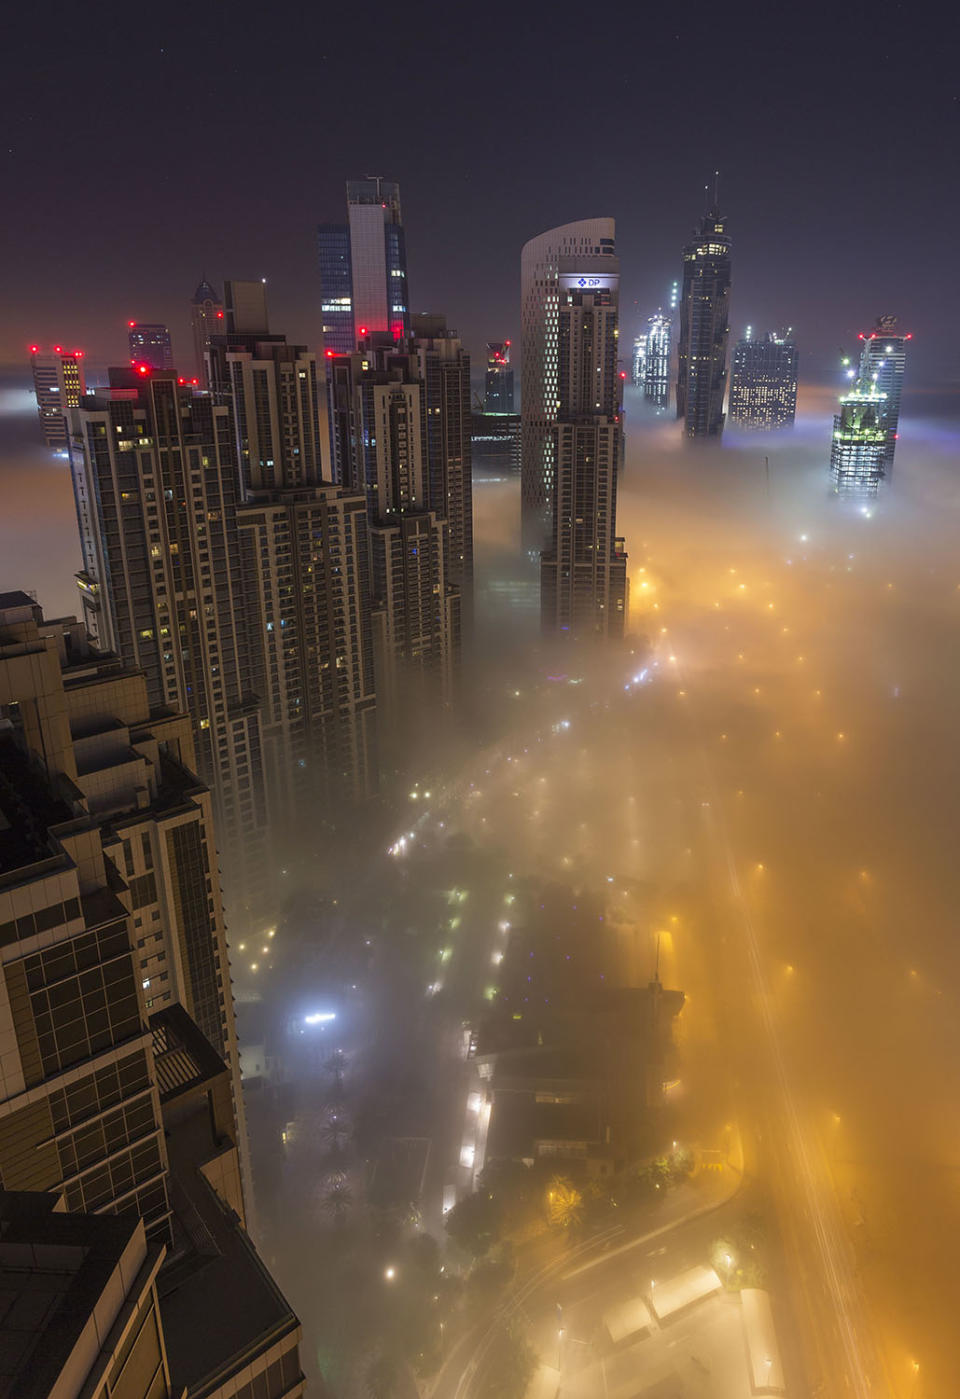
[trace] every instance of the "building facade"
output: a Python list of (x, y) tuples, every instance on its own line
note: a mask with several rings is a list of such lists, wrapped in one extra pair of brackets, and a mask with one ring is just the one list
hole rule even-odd
[(43, 351), (39, 345), (31, 345), (31, 367), (39, 420), (46, 445), (57, 451), (66, 451), (68, 442), (68, 417), (70, 410), (79, 406), (86, 392), (82, 350), (65, 351), (62, 346), (56, 346), (49, 352)]
[(866, 392), (872, 390), (883, 395), (882, 420), (887, 434), (884, 458), (884, 476), (889, 479), (892, 472), (895, 451), (899, 433), (899, 417), (908, 343), (912, 338), (912, 334), (899, 332), (897, 316), (879, 316), (873, 330), (860, 336), (862, 344), (859, 372), (859, 387)]
[(423, 393), (426, 439), (425, 505), (446, 523), (445, 581), (459, 589), (463, 602), (468, 606), (473, 584), (473, 537), (470, 357), (454, 331), (447, 330), (444, 318), (434, 318), (434, 325), (422, 325), (423, 318), (415, 318), (413, 346)]
[(875, 496), (884, 477), (888, 442), (888, 431), (885, 415), (885, 397), (874, 390), (858, 388), (840, 398), (840, 410), (834, 419), (830, 465), (831, 485), (834, 493), (843, 496)]
[(514, 399), (514, 372), (510, 365), (511, 341), (488, 342), (486, 347), (487, 351), (487, 364), (485, 376), (484, 413), (513, 414), (515, 410)]
[[(472, 555), (472, 514), (466, 494), (469, 478), (469, 443), (462, 440), (469, 431), (469, 370), (457, 340), (423, 339), (411, 352), (394, 345), (390, 334), (367, 338), (363, 351), (331, 358), (331, 421), (336, 475), (346, 489), (365, 496), (371, 532), (371, 570), (377, 685), (382, 714), (394, 718), (399, 711), (389, 698), (413, 687), (422, 706), (433, 678), (433, 698), (449, 704), (458, 669), (460, 649), (460, 590), (447, 576), (448, 561), (455, 552), (460, 573)], [(437, 495), (463, 485), (460, 501), (461, 541), (455, 551), (450, 548), (446, 515), (430, 508), (430, 489)]]
[(617, 484), (622, 455), (622, 380), (618, 361), (619, 267), (616, 256), (606, 254), (602, 272), (588, 279), (578, 270), (559, 273), (557, 415), (552, 431), (552, 453), (555, 466), (552, 541), (541, 555), (541, 615), (544, 631), (576, 638), (623, 636), (626, 606), (626, 556), (622, 540), (616, 536)]
[(731, 273), (730, 240), (726, 232), (726, 222), (715, 204), (700, 221), (693, 240), (684, 247), (678, 355), (677, 418), (683, 420), (686, 437), (695, 439), (721, 436), (723, 430)]
[(225, 317), (224, 304), (213, 286), (204, 278), (197, 287), (190, 303), (194, 358), (193, 374), (197, 377), (201, 386), (208, 387), (207, 355), (212, 337), (223, 333)]
[(405, 341), (411, 333), (405, 243), (398, 183), (377, 176), (347, 182), (347, 223), (319, 225), (318, 244), (324, 348), (340, 355), (355, 352), (359, 341), (369, 334), (389, 334), (394, 341)]
[[(45, 622), (39, 607), (24, 593), (0, 594), (0, 1020), (0, 1188), (43, 1193), (65, 1230), (78, 1214), (122, 1215), (142, 1245), (158, 1244), (140, 1300), (154, 1284), (167, 1346), (150, 1345), (152, 1378), (144, 1393), (162, 1395), (161, 1373), (170, 1379), (170, 1393), (212, 1399), (242, 1394), (236, 1377), (264, 1376), (255, 1393), (279, 1396), (300, 1393), (299, 1326), (244, 1232), (248, 1205), (242, 1181), (245, 1135), (232, 995), (210, 794), (192, 770), (192, 727), (186, 714), (149, 707), (145, 675), (91, 653), (74, 618)], [(98, 1336), (104, 1350), (85, 1345), (86, 1377), (121, 1371), (130, 1347), (108, 1345), (115, 1323), (100, 1308)], [(156, 1273), (163, 1245), (171, 1252), (171, 1273)], [(115, 1393), (135, 1393), (128, 1374)], [(201, 1309), (212, 1324), (196, 1327)], [(67, 1362), (66, 1380), (80, 1372)]]
[[(332, 812), (369, 797), (377, 788), (376, 702), (371, 615), (371, 560), (366, 494), (329, 483), (327, 399), (319, 383), (316, 356), (304, 347), (287, 345), (284, 336), (230, 334), (214, 338), (208, 356), (213, 396), (231, 408), (245, 497), (237, 512), (238, 542), (247, 607), (251, 689), (262, 698), (263, 747), (275, 837), (286, 846), (320, 810)], [(231, 283), (232, 302), (255, 301), (259, 283), (252, 285), (248, 299)], [(266, 315), (265, 307), (252, 313), (260, 320)]]
[(672, 318), (661, 310), (648, 319), (648, 328), (644, 340), (644, 354), (642, 383), (644, 400), (660, 410), (669, 407), (672, 339)]
[(128, 339), (130, 363), (135, 366), (144, 365), (153, 370), (171, 371), (175, 368), (170, 333), (165, 325), (157, 323), (141, 323), (130, 321), (128, 325)]
[(584, 220), (555, 228), (527, 242), (521, 253), (522, 338), (521, 387), (521, 517), (523, 549), (533, 561), (552, 540), (556, 462), (554, 429), (561, 403), (559, 349), (561, 284), (588, 287), (604, 283), (607, 270), (615, 254), (615, 226), (612, 218)]
[(496, 475), (519, 476), (521, 469), (521, 416), (516, 413), (491, 414), (473, 412), (471, 420), (471, 448), (473, 465), (476, 469)]
[(91, 397), (72, 416), (71, 463), (84, 566), (77, 578), (88, 631), (99, 648), (144, 671), (150, 707), (166, 705), (191, 715), (199, 773), (213, 792), (235, 923), (257, 918), (270, 888), (269, 821), (263, 762), (260, 698), (250, 689), (250, 626), (247, 595), (237, 544), (240, 476), (231, 410), (166, 373), (111, 370), (111, 389)]
[(749, 333), (737, 343), (734, 351), (729, 402), (730, 422), (741, 429), (768, 431), (792, 427), (795, 421), (798, 383), (798, 351), (789, 329), (782, 331), (770, 331), (763, 340), (754, 339)]

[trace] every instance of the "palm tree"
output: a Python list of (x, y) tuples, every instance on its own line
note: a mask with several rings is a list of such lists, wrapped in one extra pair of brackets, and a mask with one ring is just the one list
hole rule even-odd
[(320, 1206), (322, 1211), (331, 1217), (336, 1226), (343, 1223), (354, 1202), (354, 1197), (346, 1176), (340, 1171), (329, 1176), (324, 1183)]
[(583, 1197), (568, 1178), (558, 1177), (553, 1178), (547, 1193), (547, 1213), (550, 1222), (563, 1228), (569, 1228), (580, 1222), (582, 1215)]

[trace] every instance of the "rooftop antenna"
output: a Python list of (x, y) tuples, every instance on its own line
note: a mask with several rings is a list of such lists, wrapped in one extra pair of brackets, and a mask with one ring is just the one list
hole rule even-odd
[(715, 170), (714, 175), (714, 206), (719, 210), (719, 170)]
[(661, 936), (658, 932), (656, 946), (655, 964), (654, 983), (659, 982), (659, 962), (660, 950)]

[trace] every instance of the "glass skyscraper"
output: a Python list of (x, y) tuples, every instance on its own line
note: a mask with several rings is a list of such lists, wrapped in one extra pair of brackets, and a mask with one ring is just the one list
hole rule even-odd
[(861, 390), (873, 389), (884, 396), (882, 422), (886, 432), (884, 456), (884, 476), (890, 478), (898, 434), (899, 415), (906, 358), (906, 344), (913, 336), (897, 331), (898, 317), (889, 315), (878, 317), (873, 330), (859, 337), (863, 343), (860, 362), (859, 381)]
[(358, 340), (372, 333), (389, 333), (395, 341), (404, 340), (411, 334), (405, 244), (398, 183), (377, 177), (347, 182), (347, 223), (319, 225), (318, 244), (324, 348), (336, 354), (355, 352)]
[(885, 422), (886, 401), (884, 395), (872, 389), (858, 388), (840, 398), (840, 410), (834, 419), (830, 467), (832, 488), (835, 494), (847, 496), (876, 496), (884, 473), (887, 433)]
[(755, 430), (773, 430), (793, 426), (795, 420), (798, 376), (798, 352), (790, 330), (769, 332), (763, 340), (753, 339), (749, 333), (735, 346), (729, 403), (730, 422), (740, 428)]
[(670, 387), (670, 369), (672, 330), (672, 318), (660, 310), (656, 315), (649, 318), (645, 342), (645, 351), (643, 369), (643, 382), (644, 399), (658, 408), (665, 408), (669, 405)]
[(726, 357), (729, 328), (729, 303), (731, 280), (730, 240), (725, 231), (725, 222), (716, 203), (700, 220), (693, 240), (684, 247), (677, 385), (677, 417), (684, 420), (686, 436), (690, 438), (720, 437), (724, 424), (723, 402), (726, 384)]

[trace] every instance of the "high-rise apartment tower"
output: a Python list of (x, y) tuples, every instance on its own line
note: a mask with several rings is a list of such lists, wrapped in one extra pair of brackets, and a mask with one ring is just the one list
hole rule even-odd
[[(614, 224), (608, 221), (603, 253), (557, 258), (555, 325), (556, 332), (555, 409), (548, 442), (553, 465), (550, 542), (541, 554), (541, 614), (545, 630), (577, 637), (612, 637), (623, 635), (626, 599), (626, 554), (616, 534), (617, 481), (622, 457), (622, 379), (618, 358), (619, 264), (614, 251)], [(546, 360), (552, 369), (549, 339)], [(556, 235), (543, 236), (556, 246)]]
[[(237, 513), (238, 542), (246, 593), (251, 689), (262, 698), (263, 745), (274, 833), (285, 844), (304, 828), (305, 819), (370, 795), (377, 787), (375, 727), (376, 705), (370, 606), (370, 547), (365, 494), (331, 484), (324, 466), (329, 448), (325, 394), (319, 383), (316, 356), (304, 346), (287, 345), (284, 336), (263, 333), (214, 336), (208, 358), (213, 396), (231, 407), (245, 497)], [(259, 284), (228, 283), (232, 307), (256, 303)], [(265, 319), (265, 304), (247, 313)]]
[[(608, 268), (615, 270), (615, 226), (612, 217), (579, 221), (553, 229), (527, 242), (521, 253), (522, 338), (521, 387), (521, 499), (523, 548), (533, 560), (552, 543), (556, 470), (555, 424), (565, 407), (562, 401), (559, 328), (560, 324), (561, 286), (583, 290), (609, 286)], [(598, 398), (592, 398), (590, 411), (597, 411)]]
[(246, 582), (237, 544), (241, 484), (232, 412), (170, 374), (141, 368), (110, 371), (111, 388), (90, 397), (72, 414), (71, 465), (84, 564), (78, 582), (88, 632), (101, 650), (117, 653), (126, 664), (143, 669), (150, 707), (168, 706), (191, 715), (199, 773), (213, 790), (235, 924), (246, 919), (265, 899), (272, 867), (268, 857), (269, 818), (264, 782), (260, 699), (250, 686), (251, 630)]

